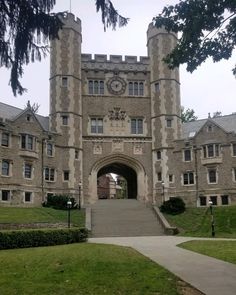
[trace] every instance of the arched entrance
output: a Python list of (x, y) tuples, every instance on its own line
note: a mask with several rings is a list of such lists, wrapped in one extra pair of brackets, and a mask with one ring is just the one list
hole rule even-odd
[(127, 183), (128, 194), (128, 198), (135, 198), (139, 200), (144, 202), (148, 201), (147, 196), (147, 177), (143, 167), (141, 163), (140, 163), (135, 159), (129, 157), (125, 155), (117, 154), (115, 155), (111, 155), (104, 158), (96, 162), (93, 167), (90, 174), (89, 179), (89, 186), (88, 190), (89, 194), (89, 202), (92, 203), (96, 202), (98, 199), (97, 185), (97, 181), (98, 177), (104, 174), (109, 173), (114, 173), (120, 175), (126, 179)]
[(103, 167), (98, 171), (97, 178), (98, 178), (103, 175), (110, 173), (113, 173), (121, 176), (126, 179), (127, 185), (127, 198), (129, 198), (133, 199), (137, 198), (137, 175), (134, 169), (122, 163), (115, 162)]

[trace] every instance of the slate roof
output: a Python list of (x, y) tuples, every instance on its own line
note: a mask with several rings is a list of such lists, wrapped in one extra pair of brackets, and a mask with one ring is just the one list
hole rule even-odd
[(190, 133), (195, 134), (199, 131), (208, 120), (215, 123), (227, 132), (235, 132), (236, 134), (236, 114), (230, 114), (232, 115), (227, 115), (214, 118), (204, 119), (199, 120), (191, 122), (185, 123), (183, 125), (183, 138), (189, 138), (190, 134)]
[[(25, 111), (21, 109), (13, 106), (8, 105), (4, 103), (0, 102), (0, 118), (7, 119), (12, 121), (13, 120), (21, 114), (21, 113)], [(36, 117), (39, 122), (44, 130), (47, 131), (49, 131), (49, 118), (36, 114)]]

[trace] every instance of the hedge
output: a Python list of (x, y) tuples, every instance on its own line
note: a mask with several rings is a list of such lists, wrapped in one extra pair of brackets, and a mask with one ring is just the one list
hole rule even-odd
[(66, 244), (83, 242), (87, 241), (88, 233), (87, 229), (83, 228), (78, 229), (46, 229), (34, 230), (0, 231), (0, 250), (3, 249), (26, 248), (31, 247), (50, 246)]

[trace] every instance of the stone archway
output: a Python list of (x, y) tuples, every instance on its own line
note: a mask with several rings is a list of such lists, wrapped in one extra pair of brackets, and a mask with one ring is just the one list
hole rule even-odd
[(128, 186), (128, 194), (129, 198), (136, 198), (136, 199), (144, 202), (148, 201), (147, 194), (147, 177), (143, 167), (137, 160), (129, 157), (125, 155), (118, 154), (114, 155), (111, 155), (103, 158), (95, 163), (91, 171), (89, 178), (89, 203), (93, 203), (98, 200), (97, 189), (97, 177), (103, 174), (112, 172), (123, 176), (127, 180)]
[(115, 162), (102, 167), (98, 172), (97, 177), (109, 173), (114, 173), (122, 176), (126, 179), (127, 183), (127, 194), (128, 198), (132, 199), (136, 199), (137, 197), (137, 175), (136, 171), (132, 168), (122, 163), (116, 162)]

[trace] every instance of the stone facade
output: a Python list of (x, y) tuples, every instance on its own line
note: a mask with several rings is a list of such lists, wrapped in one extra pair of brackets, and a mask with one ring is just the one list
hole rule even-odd
[(148, 56), (143, 57), (111, 55), (81, 54), (81, 21), (68, 13), (63, 20), (65, 24), (60, 33), (60, 39), (52, 41), (51, 48), (50, 81), (50, 117), (36, 115), (29, 104), (24, 111), (4, 104), (0, 104), (0, 164), (1, 168), (0, 183), (1, 189), (0, 204), (8, 206), (38, 206), (45, 200), (48, 194), (69, 194), (78, 200), (81, 192), (82, 205), (98, 201), (97, 178), (112, 172), (126, 178), (128, 197), (137, 199), (143, 202), (160, 204), (163, 200), (175, 196), (183, 197), (187, 204), (193, 206), (206, 206), (211, 197), (214, 204), (221, 205), (236, 203), (236, 115), (232, 115), (182, 124), (180, 116), (180, 85), (178, 69), (170, 70), (163, 61), (163, 57), (175, 47), (177, 40), (176, 35), (156, 28), (150, 23), (147, 33), (147, 42)]

